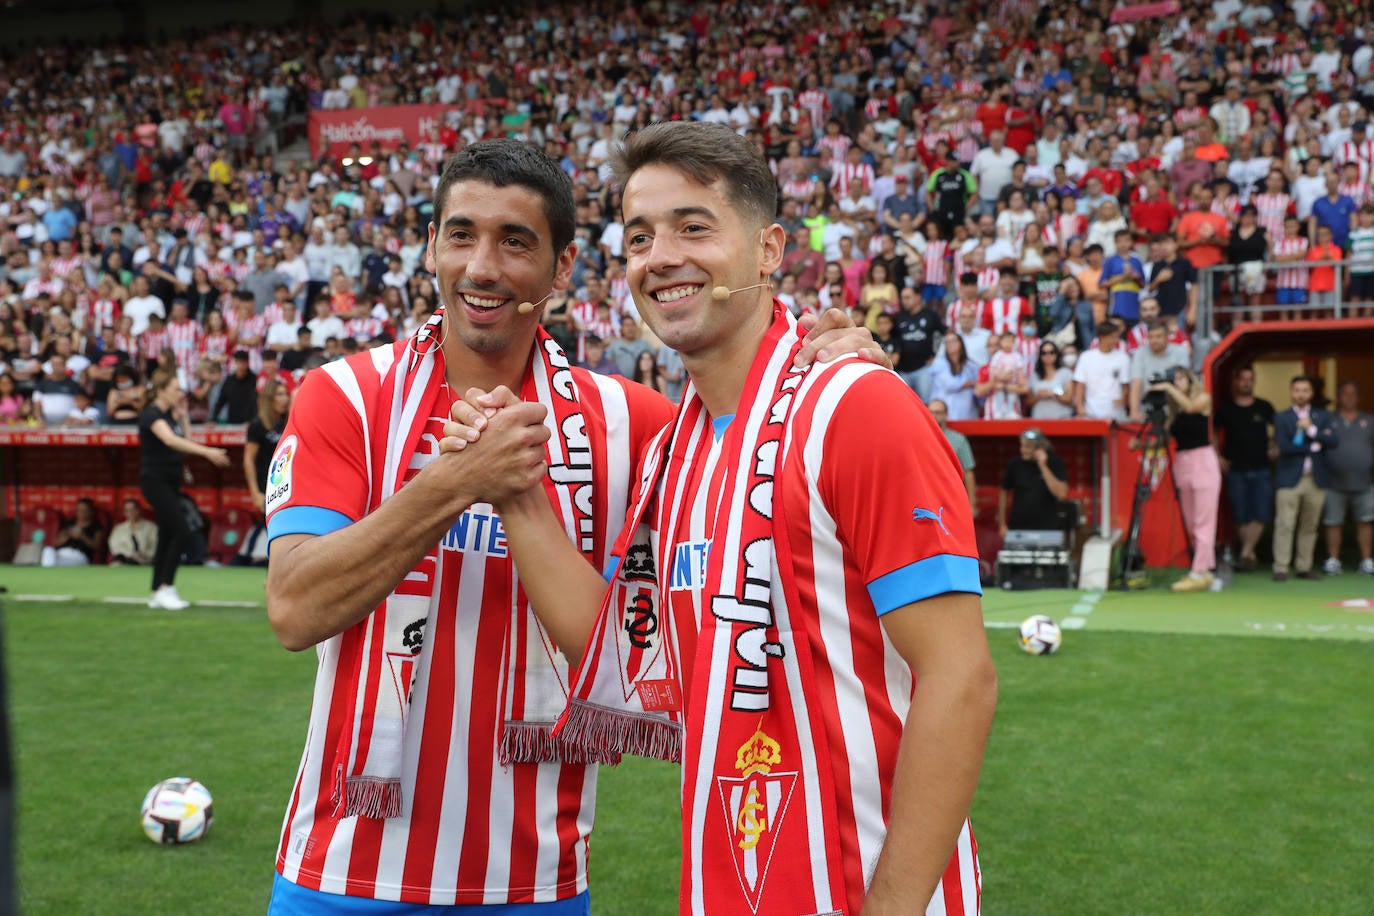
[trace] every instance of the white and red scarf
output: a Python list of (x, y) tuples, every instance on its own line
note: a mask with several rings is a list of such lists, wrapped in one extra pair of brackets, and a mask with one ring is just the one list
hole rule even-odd
[[(663, 597), (669, 594), (675, 545), (691, 511), (692, 459), (714, 428), (694, 386), (689, 386), (675, 424), (652, 444), (627, 525), (615, 549), (615, 573), (599, 614), (559, 731), (599, 762), (615, 763), (624, 752), (684, 763), (683, 833), (684, 861), (683, 909), (695, 895), (708, 912), (809, 913), (828, 896), (827, 912), (844, 900), (835, 811), (836, 790), (828, 756), (819, 753), (811, 770), (800, 767), (802, 735), (814, 732), (813, 709), (790, 689), (785, 663), (804, 684), (814, 676), (815, 624), (787, 611), (800, 605), (792, 566), (776, 559), (791, 556), (773, 478), (785, 460), (784, 441), (795, 398), (807, 372), (792, 365), (798, 342), (793, 321), (785, 308), (775, 303), (774, 320), (751, 367), (739, 409), (718, 447), (712, 542), (706, 554), (700, 621), (664, 615)], [(816, 886), (818, 870), (828, 875), (828, 888)], [(825, 849), (825, 865), (815, 864), (816, 850)]]
[[(401, 776), (404, 741), (417, 659), (437, 616), (444, 570), (435, 548), (368, 617), (343, 633), (336, 677), (353, 712), (351, 727), (342, 729), (333, 760), (334, 783), (331, 797), (334, 816), (397, 817), (405, 810)], [(503, 722), (498, 748), (501, 764), (550, 761), (587, 762), (583, 751), (553, 736), (553, 725), (567, 703), (569, 678), (565, 659), (530, 612), (527, 597), (512, 572), (512, 598), (501, 679)], [(560, 469), (551, 491), (570, 536), (591, 562), (595, 562), (604, 523), (593, 518), (594, 486), (605, 485), (608, 459), (604, 442), (588, 435), (567, 356), (541, 328), (520, 395), (547, 405), (553, 434), (549, 444), (549, 467)], [(409, 341), (396, 345), (399, 351), (384, 375), (370, 428), (371, 491), (369, 513), (400, 489), (430, 416), (446, 416), (450, 407), (442, 348), (443, 308), (439, 308)]]

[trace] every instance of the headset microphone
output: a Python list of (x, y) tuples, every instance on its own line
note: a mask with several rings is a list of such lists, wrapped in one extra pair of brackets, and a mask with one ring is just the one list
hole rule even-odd
[(534, 311), (536, 307), (544, 303), (552, 294), (554, 290), (551, 289), (549, 293), (536, 302), (525, 301), (518, 304), (518, 311), (522, 314), (528, 314)]
[(717, 302), (725, 302), (730, 296), (739, 292), (770, 286), (770, 284), (766, 282), (731, 290), (723, 285), (714, 287), (711, 293), (711, 298)]

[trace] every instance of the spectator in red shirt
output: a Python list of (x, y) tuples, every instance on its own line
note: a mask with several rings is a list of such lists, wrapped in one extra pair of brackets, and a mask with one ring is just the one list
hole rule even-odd
[[(988, 100), (979, 105), (975, 110), (974, 117), (982, 126), (982, 135), (989, 138), (994, 130), (1006, 132), (1009, 107), (1007, 102), (1010, 92), (1010, 88), (1004, 84), (992, 88)], [(1024, 151), (1023, 147), (1016, 150), (1019, 154)]]
[(1145, 198), (1131, 205), (1130, 210), (1130, 219), (1137, 241), (1143, 242), (1156, 235), (1170, 232), (1179, 212), (1164, 194), (1159, 178), (1153, 174), (1146, 176), (1144, 184)]
[(1199, 183), (1193, 185), (1191, 192), (1196, 208), (1181, 217), (1178, 223), (1176, 235), (1180, 252), (1196, 269), (1213, 266), (1222, 262), (1229, 242), (1229, 228), (1226, 218), (1211, 211), (1213, 192), (1209, 186)]
[(1032, 94), (1023, 92), (1016, 95), (1016, 103), (1008, 109), (1005, 120), (1006, 126), (1006, 144), (1024, 156), (1026, 152), (1034, 143), (1041, 124)]

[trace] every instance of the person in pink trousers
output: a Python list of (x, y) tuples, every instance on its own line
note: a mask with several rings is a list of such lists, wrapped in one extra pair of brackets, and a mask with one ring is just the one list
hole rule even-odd
[(1171, 587), (1175, 592), (1209, 590), (1213, 580), (1218, 507), (1222, 484), (1220, 464), (1212, 442), (1210, 417), (1212, 402), (1197, 376), (1186, 367), (1178, 366), (1172, 370), (1170, 381), (1156, 383), (1150, 389), (1164, 392), (1169, 400), (1171, 411), (1170, 431), (1175, 443), (1174, 474), (1185, 524), (1193, 541), (1193, 558), (1190, 572)]

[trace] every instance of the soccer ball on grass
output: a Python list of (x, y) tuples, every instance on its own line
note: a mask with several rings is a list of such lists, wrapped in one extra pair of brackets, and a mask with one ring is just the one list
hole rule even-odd
[(176, 777), (161, 781), (149, 790), (142, 804), (141, 818), (144, 831), (152, 841), (162, 844), (183, 844), (197, 841), (209, 830), (213, 815), (213, 799), (208, 789), (196, 780), (186, 777)]
[(1058, 651), (1062, 641), (1061, 629), (1050, 617), (1043, 615), (1034, 615), (1021, 622), (1019, 629), (1018, 643), (1022, 650), (1031, 655), (1050, 655)]

